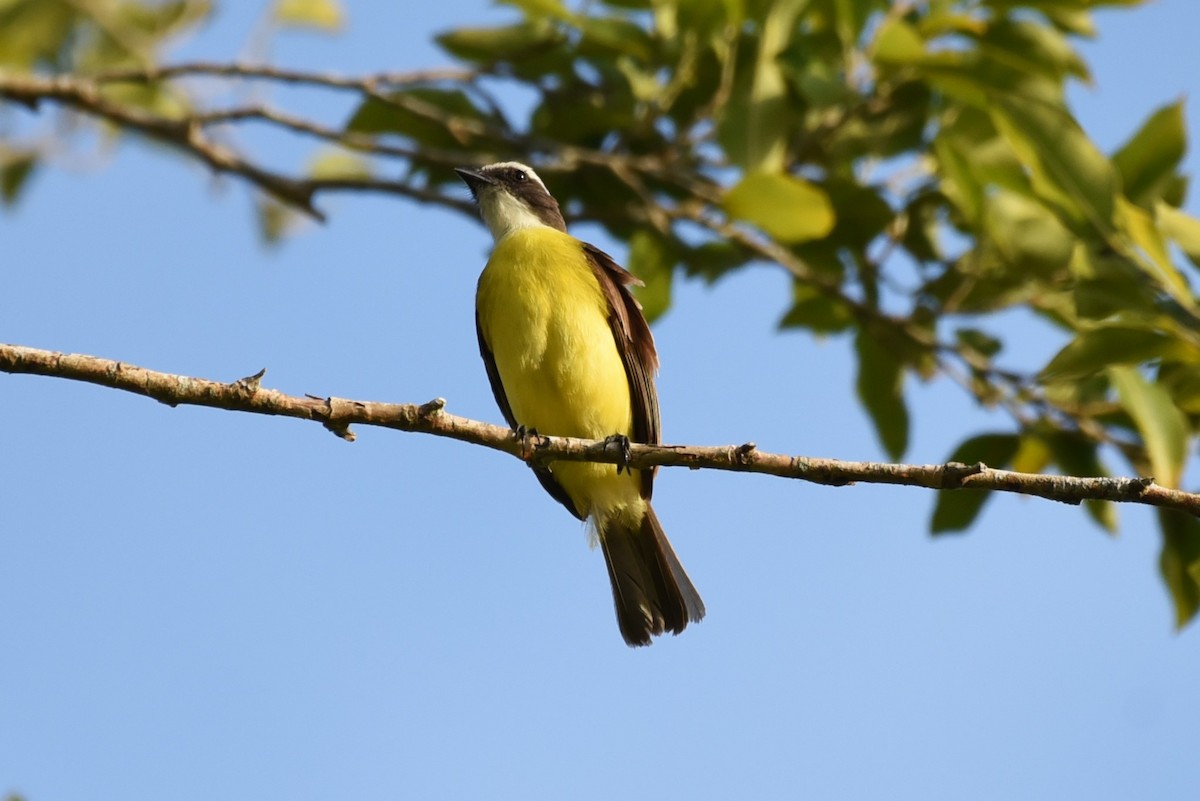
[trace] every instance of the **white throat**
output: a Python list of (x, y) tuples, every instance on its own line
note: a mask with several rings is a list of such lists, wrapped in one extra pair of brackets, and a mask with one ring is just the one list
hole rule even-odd
[(479, 200), (481, 215), (490, 232), (497, 243), (510, 234), (520, 230), (541, 227), (549, 227), (523, 202), (500, 187), (489, 187), (481, 193)]

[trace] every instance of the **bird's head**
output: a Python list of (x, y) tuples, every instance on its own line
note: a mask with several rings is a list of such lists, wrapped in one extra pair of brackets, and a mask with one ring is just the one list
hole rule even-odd
[(534, 170), (519, 162), (502, 162), (478, 168), (456, 168), (456, 172), (469, 188), (480, 210), (482, 218), (497, 242), (514, 231), (543, 226), (565, 232), (565, 224), (558, 205)]

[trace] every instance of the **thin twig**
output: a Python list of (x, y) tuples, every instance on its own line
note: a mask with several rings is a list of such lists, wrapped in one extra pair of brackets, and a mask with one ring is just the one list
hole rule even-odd
[(93, 83), (75, 78), (0, 74), (0, 95), (34, 107), (42, 101), (55, 102), (100, 118), (189, 152), (216, 172), (238, 175), (277, 199), (323, 221), (325, 216), (314, 204), (314, 197), (321, 192), (344, 190), (384, 192), (428, 202), (472, 214), (474, 209), (468, 201), (443, 195), (435, 190), (413, 186), (408, 182), (373, 179), (299, 178), (262, 168), (204, 135), (204, 123), (215, 118), (203, 116), (174, 118), (158, 115), (114, 102), (105, 97)]
[(367, 93), (377, 91), (381, 88), (442, 82), (462, 82), (474, 80), (480, 74), (473, 70), (452, 68), (377, 73), (365, 76), (345, 76), (337, 74), (285, 68), (266, 64), (206, 62), (188, 62), (171, 65), (153, 66), (139, 69), (118, 69), (94, 73), (87, 77), (99, 83), (133, 82), (140, 83), (159, 81), (191, 76), (204, 76), (243, 79), (257, 79)]

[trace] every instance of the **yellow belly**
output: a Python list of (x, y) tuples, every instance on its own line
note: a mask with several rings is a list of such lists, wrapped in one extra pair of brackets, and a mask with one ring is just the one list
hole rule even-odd
[[(618, 433), (632, 436), (632, 414), (628, 379), (610, 327), (606, 299), (578, 240), (548, 227), (516, 231), (498, 242), (479, 282), (477, 301), (481, 331), (494, 357), (507, 400), (518, 423), (544, 434), (599, 439)], [(607, 514), (606, 510), (641, 505), (636, 472), (617, 475), (615, 466), (580, 463), (553, 463), (552, 471), (581, 514)]]

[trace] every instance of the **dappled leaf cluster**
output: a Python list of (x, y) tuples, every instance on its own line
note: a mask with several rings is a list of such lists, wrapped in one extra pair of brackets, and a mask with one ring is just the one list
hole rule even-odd
[[(211, 11), (210, 0), (177, 0), (173, 2), (150, 2), (76, 3), (65, 0), (14, 0), (0, 4), (0, 71), (88, 72), (113, 66), (141, 66), (155, 62), (164, 44), (203, 20)], [(15, 202), (50, 146), (43, 142), (14, 141), (9, 137), (0, 136), (0, 204), (7, 206)], [(163, 113), (180, 112), (185, 107), (182, 94), (162, 85), (115, 86), (110, 89), (114, 101)]]
[[(245, 179), (263, 195), (259, 222), (270, 239), (284, 234), (296, 213), (318, 214), (312, 197), (326, 191), (379, 189), (469, 212), (450, 167), (508, 159), (535, 163), (571, 219), (593, 221), (628, 246), (628, 264), (645, 282), (640, 298), (651, 318), (670, 308), (672, 282), (687, 275), (711, 282), (754, 263), (771, 262), (790, 273), (793, 288), (780, 327), (853, 338), (859, 398), (889, 456), (899, 459), (908, 448), (910, 417), (905, 392), (910, 381), (949, 377), (981, 404), (1005, 410), (1009, 422), (996, 431), (967, 433), (951, 459), (1023, 471), (1105, 476), (1114, 457), (1167, 486), (1181, 486), (1200, 415), (1200, 314), (1192, 285), (1200, 258), (1200, 222), (1182, 210), (1189, 185), (1179, 169), (1188, 143), (1180, 104), (1164, 106), (1143, 122), (1116, 153), (1102, 153), (1076, 121), (1065, 99), (1068, 82), (1090, 78), (1076, 42), (1094, 34), (1091, 12), (1101, 6), (1139, 6), (1139, 0), (934, 0), (918, 3), (865, 0), (607, 0), (575, 6), (559, 0), (509, 0), (505, 23), (443, 32), (436, 41), (462, 67), (440, 72), (348, 78), (257, 68), (159, 64), (160, 44), (211, 12), (203, 2), (102, 4), (107, 18), (57, 0), (18, 0), (0, 6), (0, 64), (12, 72), (63, 75), (117, 107), (96, 102), (87, 91), (51, 93), (0, 74), (0, 96), (29, 106), (46, 97), (116, 130), (135, 129)], [(298, 120), (271, 106), (201, 108), (178, 81), (197, 74), (334, 89), (348, 93), (354, 106), (338, 121)], [(278, 175), (249, 159), (227, 159), (204, 133), (247, 120), (324, 140), (324, 151), (297, 175)], [(1162, 568), (1182, 625), (1200, 608), (1200, 520), (1162, 511)], [(1029, 312), (1060, 337), (1061, 349), (1044, 365), (1005, 350), (1015, 308)], [(0, 199), (14, 203), (40, 157), (36, 148), (0, 139)], [(340, 6), (328, 0), (282, 0), (272, 7), (277, 22), (333, 29), (344, 23)], [(974, 521), (988, 496), (968, 491), (940, 494), (931, 524), (935, 532), (962, 531)], [(1086, 510), (1104, 529), (1117, 526), (1112, 504), (1093, 500)]]

